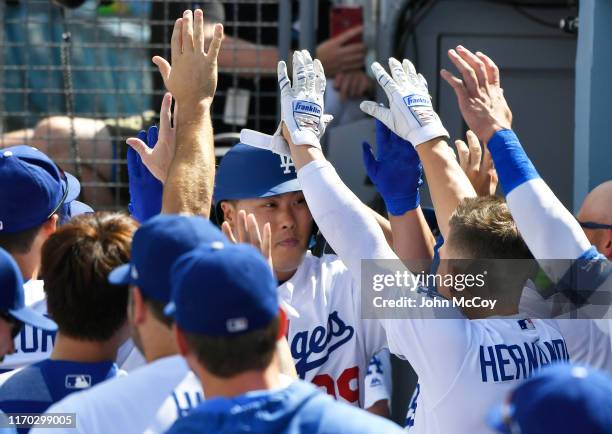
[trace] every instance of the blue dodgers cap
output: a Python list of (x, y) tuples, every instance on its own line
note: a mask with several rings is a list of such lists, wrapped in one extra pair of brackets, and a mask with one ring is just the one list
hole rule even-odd
[(71, 175), (60, 170), (56, 164), (44, 153), (30, 146), (21, 145), (7, 148), (0, 150), (0, 232), (9, 233), (19, 232), (39, 226), (55, 213), (60, 211), (62, 204), (73, 201), (80, 193), (80, 185), (77, 179)]
[(544, 434), (573, 434), (577, 433), (606, 434), (612, 433), (612, 378), (603, 373), (587, 367), (563, 363), (556, 363), (543, 369), (515, 389), (507, 402), (494, 408), (490, 413), (488, 419), (489, 425), (501, 433)]
[(266, 197), (302, 190), (298, 181), (294, 163), (290, 157), (276, 154), (270, 151), (238, 143), (231, 148), (224, 156), (217, 170), (213, 198), (215, 205), (224, 200), (231, 200)]
[(269, 265), (258, 250), (247, 244), (224, 244), (216, 242), (196, 249), (180, 257), (171, 269), (172, 300), (166, 307), (164, 312), (174, 318), (178, 326), (184, 331), (209, 336), (232, 336), (266, 327), (279, 313), (280, 309), (277, 292), (277, 282), (273, 275)]
[(202, 217), (174, 215), (159, 215), (150, 219), (137, 230), (132, 241), (131, 262), (114, 269), (109, 276), (109, 282), (118, 285), (137, 285), (145, 296), (163, 303), (169, 303), (171, 290), (170, 281), (170, 270), (172, 265), (178, 257), (204, 243), (209, 243), (215, 241), (222, 243), (228, 242), (222, 232), (208, 220)]
[(57, 326), (54, 322), (33, 310), (25, 306), (25, 302), (22, 276), (17, 264), (8, 252), (1, 248), (0, 249), (0, 312), (9, 314), (20, 321), (45, 330), (53, 331), (57, 330)]

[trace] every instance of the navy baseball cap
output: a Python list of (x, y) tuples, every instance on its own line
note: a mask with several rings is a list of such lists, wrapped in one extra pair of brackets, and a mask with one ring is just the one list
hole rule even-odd
[(179, 327), (184, 331), (209, 336), (232, 336), (264, 328), (279, 314), (280, 307), (277, 292), (277, 282), (273, 275), (269, 265), (259, 251), (252, 246), (244, 244), (225, 244), (213, 242), (187, 253), (179, 258), (173, 266), (171, 271), (172, 291), (171, 301), (164, 310), (167, 315), (172, 316)]
[(267, 197), (302, 190), (297, 178), (295, 166), (291, 158), (287, 156), (281, 156), (270, 151), (238, 143), (231, 148), (224, 156), (217, 170), (213, 198), (215, 205), (224, 200), (232, 200)]
[(114, 269), (109, 276), (109, 282), (116, 285), (137, 285), (145, 296), (165, 304), (169, 302), (171, 290), (170, 279), (170, 270), (172, 265), (178, 257), (204, 243), (209, 243), (215, 241), (222, 243), (229, 242), (223, 233), (208, 220), (202, 217), (194, 216), (168, 215), (158, 215), (145, 222), (135, 233), (132, 244), (131, 262)]
[(22, 322), (45, 330), (52, 331), (57, 330), (57, 325), (49, 319), (35, 311), (25, 306), (24, 290), (23, 285), (24, 284), (21, 272), (17, 264), (8, 252), (0, 248), (0, 312), (9, 314), (13, 317)]
[(612, 378), (603, 373), (588, 367), (563, 363), (556, 363), (543, 369), (537, 374), (520, 385), (512, 393), (507, 402), (493, 409), (488, 418), (489, 425), (501, 433), (542, 434), (573, 434), (577, 433), (608, 434), (612, 433)]
[(9, 233), (15, 233), (36, 227), (42, 224), (54, 214), (60, 212), (63, 205), (74, 201), (80, 193), (80, 184), (74, 176), (64, 172), (44, 153), (30, 146), (21, 145), (6, 148), (0, 151), (0, 232)]

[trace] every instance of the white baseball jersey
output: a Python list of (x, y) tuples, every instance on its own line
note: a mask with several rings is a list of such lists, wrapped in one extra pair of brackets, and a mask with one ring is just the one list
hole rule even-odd
[[(23, 367), (49, 358), (54, 344), (55, 336), (56, 332), (47, 331), (24, 323), (21, 331), (16, 337), (14, 341), (15, 353), (11, 355), (7, 355), (0, 365), (0, 373)], [(47, 314), (47, 308), (43, 282), (42, 280), (30, 280), (24, 284), (25, 305), (43, 315)]]
[[(419, 377), (420, 386), (415, 408), (414, 429), (420, 433), (486, 433), (491, 432), (484, 419), (490, 407), (502, 401), (510, 390), (542, 366), (552, 362), (569, 360), (569, 356), (565, 342), (553, 321), (535, 320), (508, 317), (497, 319), (467, 320), (457, 308), (448, 307), (443, 320), (430, 309), (421, 307), (423, 298), (429, 297), (418, 292), (406, 292), (399, 288), (402, 294), (416, 299), (415, 307), (405, 307), (406, 319), (379, 319), (386, 332), (390, 351), (409, 361)], [(311, 212), (323, 234), (348, 267), (356, 280), (360, 282), (362, 258), (381, 259), (381, 271), (395, 272), (384, 269), (387, 259), (395, 259), (393, 267), (400, 267), (401, 263), (388, 245), (378, 224), (355, 195), (345, 186), (329, 162), (317, 160), (303, 167), (297, 174)]]
[(106, 434), (119, 431), (124, 434), (159, 433), (165, 432), (177, 418), (182, 416), (204, 399), (200, 383), (190, 370), (182, 357), (175, 355), (156, 360), (151, 363), (137, 369), (125, 377), (110, 380), (89, 390), (72, 395), (49, 408), (48, 413), (76, 413), (76, 428), (33, 429), (31, 434), (40, 433), (59, 434), (63, 433)]
[(288, 341), (298, 375), (302, 379), (312, 382), (340, 401), (364, 407), (364, 380), (371, 357), (387, 345), (384, 331), (375, 320), (361, 320), (359, 288), (342, 262), (334, 255), (314, 256), (308, 252), (292, 278), (279, 287), (279, 294), (282, 301), (290, 305), (295, 312), (288, 311), (289, 322)]
[(371, 359), (366, 373), (365, 382), (365, 397), (364, 408), (367, 409), (379, 401), (384, 400), (388, 401), (389, 406), (391, 401), (391, 368), (390, 353), (388, 349), (383, 349)]

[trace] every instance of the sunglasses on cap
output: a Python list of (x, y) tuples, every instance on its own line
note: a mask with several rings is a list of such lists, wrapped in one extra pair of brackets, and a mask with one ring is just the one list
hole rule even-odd
[(579, 223), (582, 228), (595, 230), (598, 229), (612, 229), (612, 225), (593, 222), (583, 222), (579, 221)]
[(60, 167), (56, 165), (57, 168), (60, 173), (62, 181), (64, 181), (63, 183), (64, 187), (64, 191), (62, 197), (60, 201), (57, 205), (50, 213), (47, 217), (47, 219), (51, 218), (54, 214), (58, 213), (62, 208), (65, 202), (68, 195), (68, 181), (67, 177), (65, 173)]

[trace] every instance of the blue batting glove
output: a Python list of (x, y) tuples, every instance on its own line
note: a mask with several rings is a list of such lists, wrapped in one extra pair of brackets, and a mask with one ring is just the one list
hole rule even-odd
[[(162, 202), (163, 186), (161, 182), (153, 176), (143, 163), (137, 152), (129, 145), (127, 155), (127, 159), (129, 183), (130, 202), (128, 208), (130, 213), (133, 218), (142, 223), (161, 212)], [(138, 133), (138, 138), (153, 149), (158, 139), (158, 130), (157, 126), (152, 126), (148, 129), (148, 133), (143, 130)]]
[(377, 146), (376, 159), (372, 153), (371, 147), (367, 142), (363, 142), (363, 158), (367, 173), (381, 195), (390, 214), (396, 216), (402, 215), (408, 211), (416, 208), (420, 205), (419, 187), (423, 184), (422, 175), (423, 169), (419, 158), (412, 144), (395, 134), (381, 122), (376, 120), (376, 136)]

